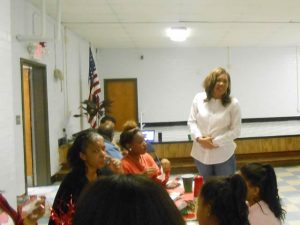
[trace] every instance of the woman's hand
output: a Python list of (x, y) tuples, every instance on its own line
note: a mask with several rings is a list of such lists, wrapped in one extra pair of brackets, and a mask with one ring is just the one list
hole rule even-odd
[(209, 149), (213, 149), (218, 147), (218, 146), (213, 144), (212, 139), (211, 137), (197, 137), (196, 140), (202, 147)]
[(110, 168), (112, 172), (118, 174), (122, 174), (124, 173), (122, 168), (121, 161), (119, 159), (111, 158), (108, 164), (108, 168)]
[(29, 214), (24, 218), (23, 223), (25, 225), (33, 225), (37, 224), (37, 220), (41, 218), (44, 215), (45, 211), (45, 197), (40, 197), (40, 198), (35, 204), (35, 209)]
[(171, 164), (169, 160), (165, 158), (164, 158), (160, 160), (161, 164), (161, 165), (163, 169), (164, 173), (170, 173), (171, 168)]

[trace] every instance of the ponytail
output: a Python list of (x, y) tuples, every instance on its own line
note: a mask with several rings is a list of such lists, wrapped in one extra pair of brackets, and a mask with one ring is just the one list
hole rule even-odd
[(230, 179), (230, 183), (233, 195), (233, 201), (236, 203), (234, 204), (238, 213), (238, 217), (239, 217), (237, 222), (245, 220), (245, 218), (248, 218), (248, 208), (246, 204), (245, 205), (247, 193), (247, 187), (244, 180), (243, 179), (240, 175), (235, 174), (228, 179)]
[(262, 166), (265, 170), (265, 176), (263, 180), (263, 186), (266, 188), (262, 188), (261, 192), (261, 196), (262, 200), (266, 202), (271, 210), (277, 218), (278, 218), (283, 221), (285, 217), (285, 212), (282, 208), (281, 205), (281, 201), (278, 192), (277, 180), (275, 172), (272, 166), (268, 164)]
[(275, 217), (283, 221), (285, 217), (285, 211), (282, 207), (280, 198), (278, 193), (278, 189), (276, 175), (274, 170), (272, 166), (267, 164), (268, 165), (264, 165), (257, 163), (251, 163), (242, 167), (240, 170), (245, 179), (249, 182), (254, 186), (258, 187), (260, 191), (260, 200), (262, 200), (269, 206), (270, 210), (274, 213)]

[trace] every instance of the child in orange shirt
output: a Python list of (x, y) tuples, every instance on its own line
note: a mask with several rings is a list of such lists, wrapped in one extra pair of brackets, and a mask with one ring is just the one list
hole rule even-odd
[(136, 127), (128, 130), (125, 126), (123, 131), (120, 136), (120, 144), (122, 148), (127, 149), (128, 153), (121, 161), (124, 173), (127, 174), (144, 174), (156, 181), (165, 185), (169, 178), (170, 170), (164, 171), (165, 177), (163, 175), (151, 155), (147, 153), (147, 144), (144, 139), (144, 136), (140, 130)]

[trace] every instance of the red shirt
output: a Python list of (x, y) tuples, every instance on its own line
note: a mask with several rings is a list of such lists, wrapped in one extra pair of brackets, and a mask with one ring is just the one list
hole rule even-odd
[(154, 168), (155, 170), (153, 174), (149, 175), (150, 178), (160, 183), (165, 184), (168, 180), (169, 176), (167, 175), (166, 175), (164, 180), (159, 179), (158, 176), (162, 174), (159, 168), (150, 154), (146, 153), (139, 155), (139, 161), (134, 160), (130, 155), (125, 156), (121, 161), (123, 170), (125, 174), (144, 174), (148, 168)]

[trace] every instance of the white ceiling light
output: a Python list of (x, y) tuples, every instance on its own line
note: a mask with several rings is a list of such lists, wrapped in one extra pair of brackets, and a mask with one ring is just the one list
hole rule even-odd
[(167, 35), (172, 41), (181, 42), (185, 41), (190, 34), (190, 29), (185, 27), (171, 27), (166, 30)]

